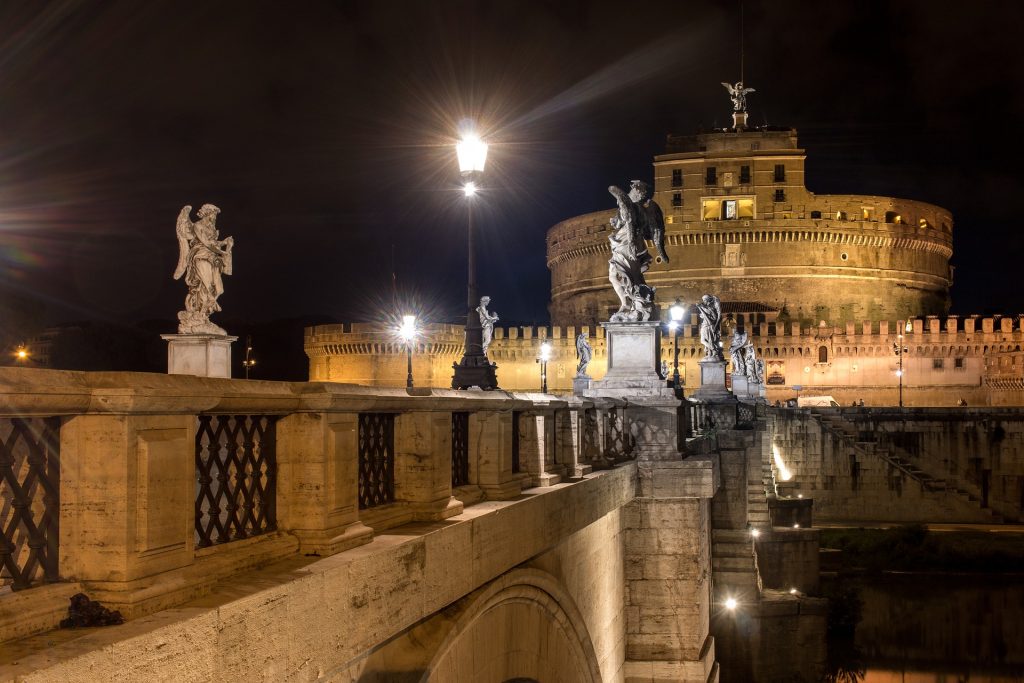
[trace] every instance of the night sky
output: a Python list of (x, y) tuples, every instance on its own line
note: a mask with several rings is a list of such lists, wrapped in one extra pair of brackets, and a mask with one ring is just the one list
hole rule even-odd
[[(315, 314), (346, 321), (379, 319), (397, 296), (429, 320), (455, 321), (465, 305), (466, 214), (452, 146), (462, 117), (475, 117), (492, 146), (476, 217), (480, 232), (480, 288), (506, 323), (546, 322), (550, 279), (545, 264), (544, 232), (560, 219), (613, 206), (605, 187), (652, 176), (651, 158), (664, 150), (665, 135), (728, 124), (731, 104), (719, 82), (740, 78), (739, 3), (662, 2), (369, 2), (16, 2), (0, 3), (0, 313), (8, 330), (29, 312), (42, 322), (167, 320), (170, 333), (187, 288), (171, 277), (177, 258), (174, 219), (183, 204), (218, 204), (221, 235), (235, 237), (235, 263), (215, 322), (258, 321)], [(758, 91), (749, 97), (751, 124), (795, 125), (808, 154), (808, 187), (820, 193), (874, 193), (938, 203), (954, 213), (954, 313), (1016, 313), (1023, 309), (1017, 277), (1024, 253), (1019, 215), (1022, 202), (1022, 2), (791, 2), (745, 2), (745, 82)]]

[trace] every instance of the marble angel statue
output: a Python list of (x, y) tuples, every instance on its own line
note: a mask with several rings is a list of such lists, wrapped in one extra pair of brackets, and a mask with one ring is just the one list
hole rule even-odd
[(197, 222), (190, 220), (192, 205), (185, 205), (179, 213), (176, 229), (179, 246), (179, 258), (173, 279), (184, 277), (189, 290), (185, 300), (185, 310), (178, 312), (179, 334), (200, 334), (225, 335), (226, 331), (210, 321), (210, 314), (221, 310), (217, 300), (223, 292), (222, 276), (232, 274), (232, 259), (233, 237), (227, 237), (221, 241), (215, 222), (220, 209), (212, 204), (205, 204), (196, 212)]

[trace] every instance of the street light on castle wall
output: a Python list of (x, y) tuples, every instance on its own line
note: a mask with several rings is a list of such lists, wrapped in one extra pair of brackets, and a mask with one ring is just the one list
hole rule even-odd
[(909, 351), (908, 347), (904, 345), (904, 332), (909, 333), (913, 330), (912, 323), (909, 319), (905, 324), (904, 331), (899, 332), (897, 336), (897, 341), (893, 345), (893, 351), (898, 357), (898, 368), (896, 372), (898, 379), (898, 404), (901, 409), (903, 406), (903, 379), (904, 371), (903, 356)]

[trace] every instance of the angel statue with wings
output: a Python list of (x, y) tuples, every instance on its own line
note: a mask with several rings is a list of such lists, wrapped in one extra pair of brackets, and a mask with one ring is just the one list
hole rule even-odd
[(215, 221), (221, 209), (211, 204), (204, 204), (196, 213), (198, 220), (193, 223), (190, 218), (192, 205), (184, 206), (178, 216), (176, 229), (179, 246), (179, 259), (174, 274), (176, 280), (184, 276), (189, 289), (185, 302), (185, 310), (178, 313), (179, 325), (179, 334), (202, 334), (225, 335), (225, 330), (209, 321), (211, 313), (222, 310), (216, 300), (223, 292), (222, 275), (230, 275), (232, 271), (232, 257), (233, 237), (220, 240)]
[(757, 92), (752, 88), (745, 88), (741, 80), (734, 85), (723, 81), (722, 84), (727, 90), (732, 101), (735, 112), (744, 112), (747, 110), (746, 99), (746, 95), (750, 93)]
[(646, 283), (644, 275), (653, 259), (647, 249), (646, 240), (652, 240), (661, 260), (667, 263), (669, 259), (664, 249), (665, 224), (662, 211), (656, 202), (649, 198), (649, 186), (642, 181), (633, 180), (628, 194), (616, 186), (609, 187), (609, 192), (617, 199), (618, 213), (610, 219), (612, 233), (609, 237), (612, 255), (609, 261), (609, 279), (620, 300), (620, 309), (611, 316), (611, 322), (632, 322), (649, 320), (653, 311), (655, 290)]

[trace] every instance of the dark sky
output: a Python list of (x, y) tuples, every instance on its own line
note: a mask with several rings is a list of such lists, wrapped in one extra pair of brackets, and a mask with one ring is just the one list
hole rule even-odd
[[(731, 106), (719, 82), (739, 78), (740, 12), (738, 2), (439, 1), (27, 2), (0, 2), (0, 307), (29, 302), (49, 321), (172, 319), (184, 299), (185, 285), (170, 278), (178, 255), (173, 223), (181, 205), (218, 204), (221, 234), (235, 237), (235, 273), (226, 280), (223, 316), (254, 321), (318, 313), (344, 320), (372, 319), (390, 306), (394, 269), (400, 294), (436, 320), (457, 318), (465, 297), (465, 213), (452, 146), (460, 118), (476, 117), (492, 144), (479, 210), (481, 287), (505, 322), (545, 321), (549, 286), (543, 236), (553, 222), (611, 206), (607, 185), (650, 176), (652, 156), (663, 151), (664, 136), (727, 123)], [(808, 187), (819, 193), (874, 193), (930, 201), (951, 209), (955, 220), (955, 313), (1021, 311), (1016, 269), (1024, 260), (1019, 214), (1024, 198), (1021, 133), (1024, 2), (746, 2), (746, 83), (758, 90), (750, 98), (751, 122), (796, 126), (809, 156)]]

